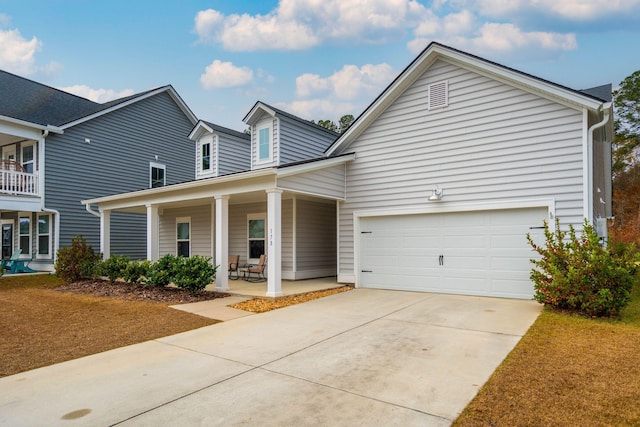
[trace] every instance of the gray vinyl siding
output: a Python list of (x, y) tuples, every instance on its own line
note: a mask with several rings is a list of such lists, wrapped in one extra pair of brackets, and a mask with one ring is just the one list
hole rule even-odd
[(218, 175), (224, 175), (243, 171), (247, 171), (251, 169), (251, 144), (249, 139), (241, 139), (233, 136), (220, 133), (218, 137), (217, 147)]
[(324, 195), (337, 198), (345, 198), (345, 173), (346, 169), (344, 164), (328, 168), (295, 175), (278, 179), (277, 185), (281, 188), (313, 194)]
[(310, 123), (306, 124), (299, 122), (287, 117), (279, 116), (280, 126), (280, 131), (279, 135), (280, 141), (280, 165), (308, 159), (319, 158), (324, 156), (324, 151), (336, 140), (336, 135), (327, 132), (314, 126)]
[[(94, 248), (99, 248), (99, 218), (87, 213), (80, 201), (149, 187), (149, 165), (152, 161), (166, 165), (166, 184), (192, 180), (195, 175), (195, 153), (194, 144), (188, 137), (193, 125), (166, 92), (159, 94), (69, 128), (62, 135), (50, 134), (46, 141), (46, 154), (45, 207), (60, 211), (60, 247), (68, 246), (73, 236), (83, 234)], [(117, 236), (131, 236), (122, 249), (122, 254), (137, 257), (146, 253), (146, 227), (141, 227), (138, 220), (119, 220), (115, 214), (111, 229), (116, 238), (115, 249), (120, 250), (121, 243)], [(85, 143), (85, 138), (90, 138), (90, 143)]]
[(293, 215), (294, 211), (294, 200), (292, 199), (282, 201), (282, 215), (281, 238), (281, 258), (282, 272), (294, 272), (294, 255), (293, 251), (294, 245), (294, 231), (293, 229), (294, 219)]
[[(147, 255), (146, 248), (146, 214), (142, 214), (121, 212), (112, 212), (110, 220), (111, 232), (111, 240), (110, 253), (114, 255), (124, 255), (134, 259), (146, 259)], [(99, 251), (99, 241), (98, 246), (94, 246), (95, 252)]]
[(266, 219), (267, 207), (266, 199), (264, 202), (234, 205), (229, 205), (229, 255), (239, 255), (241, 265), (247, 263), (248, 250), (247, 217), (250, 214), (264, 214)]
[(336, 211), (335, 202), (327, 203), (298, 199), (296, 206), (296, 247), (297, 251), (296, 264), (296, 272), (313, 271), (330, 271), (330, 275), (335, 275), (336, 269)]
[(176, 226), (176, 218), (189, 217), (191, 222), (191, 228), (190, 255), (198, 255), (211, 257), (214, 252), (212, 248), (212, 226), (211, 205), (196, 206), (181, 208), (164, 209), (160, 217), (159, 226), (159, 256), (170, 254), (177, 255)]
[[(443, 61), (438, 60), (382, 113), (369, 128), (344, 150), (356, 152), (356, 159), (347, 166), (347, 200), (340, 204), (340, 273), (350, 275), (354, 273), (353, 215), (355, 211), (385, 208), (424, 206), (436, 184), (445, 190), (442, 203), (454, 202), (465, 203), (537, 198), (555, 198), (556, 214), (563, 223), (581, 223), (583, 215), (583, 166), (582, 139), (583, 113), (538, 96)], [(427, 110), (427, 86), (443, 80), (449, 81), (449, 107), (431, 111)]]

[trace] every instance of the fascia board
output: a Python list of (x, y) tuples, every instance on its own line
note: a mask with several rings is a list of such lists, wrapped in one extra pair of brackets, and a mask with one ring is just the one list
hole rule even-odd
[(334, 158), (330, 158), (314, 162), (278, 169), (276, 171), (278, 178), (281, 178), (299, 174), (327, 168), (337, 165), (346, 163), (355, 160), (356, 155), (353, 152), (352, 154)]
[(458, 66), (466, 68), (485, 76), (536, 94), (546, 97), (575, 109), (587, 108), (591, 110), (596, 110), (602, 106), (603, 102), (591, 98), (587, 96), (583, 96), (573, 91), (562, 88), (530, 76), (490, 63), (452, 51), (442, 56), (441, 59)]
[(16, 125), (23, 126), (29, 128), (37, 129), (39, 131), (47, 130), (52, 132), (61, 134), (65, 132), (60, 128), (55, 126), (49, 125), (43, 125), (22, 120), (6, 116), (0, 116), (0, 122), (5, 122)]
[(196, 141), (201, 137), (204, 132), (207, 132), (212, 134), (214, 133), (213, 129), (201, 120), (195, 125), (195, 127), (194, 128), (189, 135), (188, 138), (194, 141)]
[(255, 171), (251, 171), (225, 176), (191, 181), (184, 183), (171, 185), (164, 187), (147, 189), (84, 200), (80, 201), (82, 205), (112, 203), (127, 200), (146, 200), (159, 199), (164, 193), (188, 193), (203, 188), (212, 187), (208, 189), (210, 195), (215, 194), (215, 187), (221, 184), (230, 183), (235, 183), (254, 178), (260, 178), (268, 176), (275, 176), (275, 172), (272, 168)]
[(243, 120), (243, 122), (249, 125), (253, 124), (258, 120), (257, 116), (260, 110), (268, 114), (273, 117), (276, 117), (276, 112), (262, 103), (262, 102), (258, 101), (251, 110), (245, 117)]
[(177, 102), (182, 111), (185, 113), (193, 124), (197, 123), (197, 119), (180, 98), (171, 86), (164, 86), (140, 96), (115, 105), (109, 108), (99, 111), (95, 113), (73, 121), (60, 126), (60, 129), (66, 129), (91, 120), (101, 116), (120, 109), (157, 95), (167, 91), (174, 101)]

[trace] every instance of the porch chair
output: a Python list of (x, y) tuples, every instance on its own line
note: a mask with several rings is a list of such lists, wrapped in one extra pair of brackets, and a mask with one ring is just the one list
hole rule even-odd
[(239, 269), (238, 271), (239, 263), (239, 255), (230, 255), (228, 258), (228, 262), (229, 266), (228, 271), (228, 278), (232, 280), (238, 280), (239, 278)]
[[(265, 281), (267, 276), (263, 275), (267, 264), (266, 255), (262, 254), (260, 257), (259, 261), (257, 265), (251, 265), (248, 267), (242, 268), (243, 276), (243, 280), (250, 282), (258, 282)], [(252, 274), (256, 276), (254, 278)]]
[(11, 257), (7, 259), (3, 259), (1, 262), (2, 268), (4, 270), (9, 270), (11, 267), (12, 262), (18, 259), (21, 254), (22, 249), (16, 249), (13, 253)]
[(19, 258), (7, 261), (5, 264), (7, 269), (10, 270), (10, 274), (23, 273), (35, 273), (36, 271), (28, 267), (28, 266), (33, 259), (33, 257), (28, 259), (19, 259)]

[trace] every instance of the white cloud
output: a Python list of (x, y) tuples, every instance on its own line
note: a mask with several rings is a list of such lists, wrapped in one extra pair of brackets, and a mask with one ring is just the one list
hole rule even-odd
[(29, 40), (25, 40), (17, 29), (4, 31), (0, 30), (0, 68), (13, 73), (29, 75), (37, 71), (35, 53), (41, 49), (41, 43), (35, 36)]
[(462, 1), (454, 2), (479, 11), (482, 15), (502, 18), (528, 14), (534, 12), (544, 15), (553, 15), (568, 21), (594, 21), (606, 16), (616, 15), (623, 17), (630, 13), (640, 13), (640, 3), (636, 0), (538, 0), (534, 1), (526, 0), (464, 0)]
[(128, 89), (117, 91), (110, 89), (94, 89), (85, 85), (72, 85), (74, 86), (62, 87), (59, 89), (98, 103), (103, 103), (120, 98), (133, 95), (135, 91)]
[(567, 51), (577, 48), (577, 42), (575, 34), (571, 33), (546, 32), (538, 31), (525, 31), (511, 23), (482, 22), (468, 10), (464, 10), (439, 17), (432, 15), (425, 21), (415, 28), (414, 33), (416, 37), (407, 44), (410, 51), (416, 54), (426, 47), (430, 41), (434, 40), (451, 45), (457, 48), (469, 50), (476, 54), (484, 54), (499, 53), (503, 54), (516, 53), (525, 49), (536, 49), (551, 52)]
[(206, 67), (205, 72), (200, 78), (201, 85), (206, 89), (222, 88), (240, 86), (250, 83), (253, 79), (253, 71), (247, 67), (238, 67), (229, 62), (225, 62), (218, 60), (214, 60), (211, 64)]
[(5, 27), (9, 25), (10, 23), (10, 18), (8, 15), (1, 13), (0, 14), (0, 26)]
[(346, 65), (341, 69), (326, 77), (315, 74), (302, 74), (296, 80), (296, 100), (287, 104), (281, 104), (282, 108), (306, 119), (328, 119), (336, 121), (344, 114), (351, 114), (356, 115), (361, 112), (356, 110), (367, 104), (391, 82), (397, 73), (387, 63), (377, 64), (367, 64), (360, 67), (353, 65)]
[(276, 8), (265, 15), (233, 14), (226, 16), (213, 9), (197, 12), (195, 19), (195, 30), (202, 43), (221, 43), (225, 49), (236, 51), (275, 50), (287, 50), (306, 49), (317, 45), (325, 41), (348, 40), (354, 42), (380, 43), (391, 37), (399, 37), (428, 10), (415, 0), (281, 0)]
[(377, 65), (367, 64), (361, 67), (353, 65), (346, 65), (340, 70), (329, 76), (324, 78), (315, 74), (303, 74), (296, 79), (296, 95), (303, 98), (315, 96), (319, 94), (327, 94), (333, 98), (345, 100), (352, 100), (364, 96), (371, 96), (379, 92), (385, 84), (388, 84), (395, 75), (395, 73), (390, 65), (383, 63)]

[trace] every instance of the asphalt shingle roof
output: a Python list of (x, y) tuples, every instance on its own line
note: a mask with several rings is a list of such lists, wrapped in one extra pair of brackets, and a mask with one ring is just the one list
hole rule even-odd
[(126, 101), (143, 95), (149, 91), (101, 104), (42, 84), (4, 71), (0, 69), (0, 116), (8, 117), (43, 126), (61, 126), (65, 124), (109, 108)]

